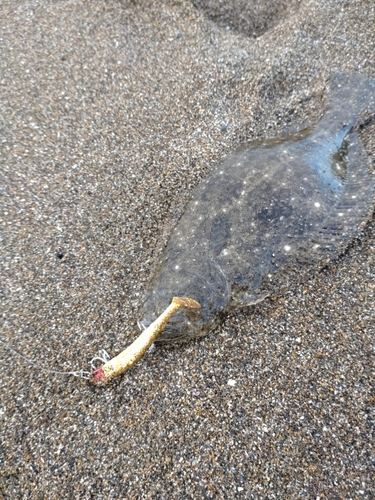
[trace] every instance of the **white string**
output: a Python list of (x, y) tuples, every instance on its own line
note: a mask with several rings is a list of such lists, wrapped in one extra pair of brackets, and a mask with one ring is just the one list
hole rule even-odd
[(103, 349), (99, 351), (98, 355), (91, 359), (90, 364), (92, 371), (96, 370), (97, 368), (94, 362), (97, 360), (104, 364), (110, 360), (110, 355)]
[(140, 321), (137, 321), (137, 325), (139, 329), (139, 330), (144, 331), (146, 328), (145, 323)]
[(81, 378), (86, 379), (90, 379), (90, 372), (86, 371), (82, 369), (77, 371), (68, 371), (52, 370), (44, 367), (38, 363), (26, 357), (11, 347), (5, 342), (0, 339), (0, 342), (9, 350), (14, 354), (18, 356), (28, 363), (40, 369), (49, 373), (61, 375), (70, 375)]

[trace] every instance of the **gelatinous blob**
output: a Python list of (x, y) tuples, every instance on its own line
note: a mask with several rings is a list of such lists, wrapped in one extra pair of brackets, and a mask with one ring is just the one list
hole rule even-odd
[(191, 297), (201, 304), (201, 311), (181, 311), (174, 316), (158, 340), (169, 341), (204, 335), (214, 328), (224, 314), (236, 307), (258, 302), (277, 287), (278, 279), (298, 266), (312, 264), (322, 265), (340, 252), (357, 233), (369, 216), (374, 196), (374, 184), (366, 155), (355, 126), (362, 111), (375, 111), (375, 82), (361, 75), (340, 74), (333, 78), (330, 97), (323, 117), (317, 125), (290, 137), (273, 139), (251, 144), (225, 159), (195, 191), (168, 244), (160, 268), (145, 299), (142, 325), (150, 324), (168, 305), (172, 297), (177, 295)]

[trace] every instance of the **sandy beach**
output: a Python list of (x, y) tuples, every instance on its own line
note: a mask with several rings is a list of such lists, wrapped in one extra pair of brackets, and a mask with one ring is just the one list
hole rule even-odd
[[(231, 315), (208, 336), (179, 345), (154, 347), (131, 371), (102, 387), (83, 379), (45, 372), (39, 366), (58, 371), (90, 370), (90, 360), (104, 349), (113, 357), (135, 340), (142, 298), (168, 240), (194, 189), (225, 156), (251, 141), (301, 129), (320, 120), (333, 73), (357, 71), (375, 79), (375, 5), (365, 0), (305, 0), (289, 2), (232, 2), (232, 10), (218, 1), (160, 0), (1, 1), (0, 6), (0, 207), (1, 211), (0, 454), (0, 497), (6, 499), (371, 499), (374, 495), (375, 437), (375, 325), (375, 238), (374, 217), (343, 255), (303, 283), (292, 283), (287, 292)], [(363, 118), (361, 136), (371, 165), (375, 168), (375, 110)], [(28, 364), (9, 347), (35, 362)]]

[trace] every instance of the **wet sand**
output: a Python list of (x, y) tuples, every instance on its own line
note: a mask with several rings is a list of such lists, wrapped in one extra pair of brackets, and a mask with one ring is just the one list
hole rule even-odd
[[(218, 161), (244, 143), (301, 128), (317, 121), (323, 109), (331, 75), (337, 71), (362, 72), (375, 78), (375, 7), (366, 1), (301, 1), (255, 12), (259, 17), (244, 25), (240, 1), (228, 27), (188, 1), (17, 1), (1, 2), (0, 31), (0, 129), (2, 256), (1, 341), (39, 364), (53, 370), (89, 369), (89, 362), (102, 348), (115, 355), (135, 338), (142, 296), (164, 247), (192, 191)], [(375, 230), (371, 222), (341, 257), (306, 282), (291, 284), (289, 292), (227, 317), (221, 326), (205, 338), (170, 347), (156, 347), (124, 376), (101, 388), (81, 379), (50, 374), (16, 356), (3, 344), (0, 348), (0, 495), (4, 498), (92, 499), (373, 498), (375, 453), (374, 352)], [(375, 164), (375, 122), (365, 115), (362, 136), (370, 161)]]

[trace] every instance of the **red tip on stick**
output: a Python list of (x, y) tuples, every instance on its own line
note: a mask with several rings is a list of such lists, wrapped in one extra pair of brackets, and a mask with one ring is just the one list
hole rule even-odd
[(183, 307), (191, 309), (200, 309), (200, 304), (192, 299), (184, 297), (174, 297), (171, 303), (165, 311), (126, 349), (120, 354), (89, 374), (92, 382), (95, 383), (103, 381), (107, 381), (123, 373), (137, 362), (143, 355), (158, 335), (162, 332), (171, 316), (179, 309)]
[(98, 368), (90, 373), (90, 378), (93, 383), (96, 383), (105, 379), (105, 376), (102, 365), (101, 367)]

